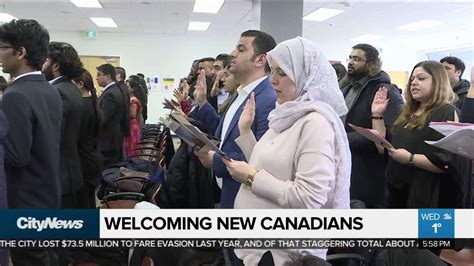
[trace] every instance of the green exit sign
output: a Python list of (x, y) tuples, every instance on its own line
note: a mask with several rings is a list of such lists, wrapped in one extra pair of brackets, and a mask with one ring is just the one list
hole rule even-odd
[(88, 39), (95, 39), (97, 35), (97, 32), (95, 31), (85, 31), (85, 37)]

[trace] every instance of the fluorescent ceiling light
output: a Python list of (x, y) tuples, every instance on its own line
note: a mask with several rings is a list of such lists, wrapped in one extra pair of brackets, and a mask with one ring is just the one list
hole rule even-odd
[(193, 8), (193, 12), (200, 13), (218, 13), (224, 2), (224, 0), (195, 0), (194, 6)]
[(302, 18), (304, 19), (302, 20), (320, 21), (324, 21), (341, 13), (345, 11), (341, 10), (333, 9), (322, 8), (320, 8)]
[(92, 17), (90, 18), (97, 26), (102, 27), (118, 27), (116, 23), (110, 18), (102, 18)]
[(10, 22), (12, 20), (17, 19), (17, 18), (7, 13), (0, 13), (0, 22)]
[(360, 42), (366, 42), (368, 43), (377, 40), (381, 39), (382, 37), (381, 35), (365, 34), (366, 35), (361, 35), (361, 36), (350, 39), (351, 41)]
[(203, 31), (207, 31), (211, 23), (209, 22), (189, 22), (188, 29), (188, 30)]
[(422, 20), (417, 22), (411, 23), (397, 27), (397, 29), (409, 31), (415, 31), (419, 30), (433, 27), (443, 23), (445, 22), (433, 20)]
[(98, 0), (71, 0), (71, 1), (76, 7), (87, 8), (102, 8), (102, 6), (99, 2)]

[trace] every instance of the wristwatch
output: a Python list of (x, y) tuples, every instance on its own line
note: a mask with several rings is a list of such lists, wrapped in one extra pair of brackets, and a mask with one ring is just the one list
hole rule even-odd
[(245, 182), (245, 185), (247, 189), (251, 190), (251, 189), (255, 175), (259, 172), (258, 171), (252, 168), (248, 175), (247, 174), (247, 178)]

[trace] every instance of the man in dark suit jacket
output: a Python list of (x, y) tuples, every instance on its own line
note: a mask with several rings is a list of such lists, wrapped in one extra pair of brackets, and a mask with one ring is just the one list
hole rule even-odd
[[(4, 166), (5, 152), (5, 140), (8, 130), (8, 122), (4, 113), (0, 108), (0, 209), (4, 209), (8, 208), (7, 199), (7, 192), (5, 170)], [(0, 265), (8, 265), (9, 257), (9, 253), (7, 248), (0, 248)]]
[(124, 104), (125, 110), (123, 120), (121, 121), (121, 125), (122, 133), (124, 137), (130, 136), (130, 97), (127, 85), (125, 83), (126, 76), (126, 72), (124, 68), (122, 67), (115, 67), (116, 75), (116, 83), (121, 92)]
[[(229, 70), (241, 84), (238, 90), (238, 95), (233, 101), (225, 113), (220, 117), (213, 107), (206, 100), (206, 87), (203, 83), (205, 74), (202, 69), (195, 90), (195, 98), (200, 108), (194, 112), (193, 116), (199, 120), (203, 125), (207, 126), (209, 132), (215, 132), (215, 136), (221, 140), (221, 150), (233, 159), (240, 160), (245, 160), (243, 153), (234, 141), (240, 134), (237, 124), (246, 102), (252, 92), (255, 94), (256, 106), (256, 117), (252, 129), (258, 141), (268, 129), (268, 113), (274, 109), (276, 100), (275, 92), (267, 76), (268, 68), (265, 54), (276, 46), (275, 41), (269, 34), (259, 31), (251, 30), (242, 33), (237, 46), (232, 53), (232, 59), (231, 66)], [(221, 156), (213, 151), (209, 152), (199, 152), (194, 152), (200, 159), (204, 166), (213, 169), (216, 176), (222, 178), (221, 204), (223, 208), (233, 208), (235, 197), (240, 187), (240, 183), (234, 181), (228, 172)]]
[(81, 127), (82, 99), (82, 95), (78, 88), (70, 81), (81, 74), (82, 68), (82, 64), (76, 51), (70, 44), (62, 42), (51, 42), (49, 46), (47, 59), (43, 65), (42, 70), (46, 78), (59, 92), (62, 99), (63, 107), (61, 130), (60, 155), (60, 174), (62, 195), (61, 208), (73, 208), (77, 207), (76, 194), (81, 188), (83, 184), (83, 178), (78, 149), (79, 132)]
[[(3, 96), (2, 107), (9, 122), (9, 131), (6, 138), (6, 145), (5, 167), (7, 180), (8, 202), (10, 208), (59, 208), (61, 196), (59, 173), (59, 155), (61, 122), (63, 110), (60, 96), (57, 90), (49, 84), (39, 70), (46, 58), (49, 40), (49, 34), (38, 22), (31, 20), (18, 19), (0, 26), (0, 60), (3, 64), (3, 72), (10, 74), (14, 79)], [(51, 258), (47, 250), (43, 249), (10, 248), (11, 256), (14, 265), (52, 265)]]
[(125, 108), (122, 93), (119, 87), (116, 85), (115, 80), (116, 75), (114, 67), (110, 64), (104, 64), (97, 67), (97, 83), (103, 88), (103, 92), (99, 98), (99, 106), (102, 112), (102, 129), (100, 138), (98, 148), (104, 157), (104, 168), (107, 168), (120, 161), (123, 147), (123, 139), (122, 122), (124, 118)]

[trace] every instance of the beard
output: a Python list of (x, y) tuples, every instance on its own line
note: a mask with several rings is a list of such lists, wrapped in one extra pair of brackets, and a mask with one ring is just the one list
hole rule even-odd
[(53, 72), (52, 69), (52, 65), (50, 64), (46, 69), (42, 70), (43, 74), (44, 74), (47, 81), (53, 80), (54, 78)]
[(348, 67), (348, 71), (347, 74), (350, 79), (353, 79), (358, 80), (368, 75), (368, 71), (366, 68), (356, 69), (352, 68), (354, 67)]

